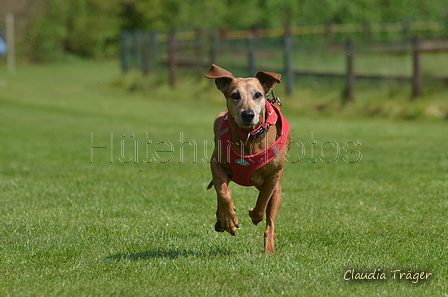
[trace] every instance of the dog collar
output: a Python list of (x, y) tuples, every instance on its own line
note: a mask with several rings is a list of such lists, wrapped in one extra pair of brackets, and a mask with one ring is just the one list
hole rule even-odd
[(249, 139), (255, 139), (259, 136), (267, 131), (271, 125), (275, 125), (277, 121), (278, 117), (278, 116), (273, 107), (272, 108), (273, 103), (267, 100), (265, 109), (266, 109), (265, 113), (266, 117), (265, 119), (265, 123), (261, 124), (256, 128), (253, 130), (249, 132), (242, 130), (237, 124), (234, 118), (229, 114), (228, 115), (229, 119), (232, 124), (234, 128), (243, 139), (246, 139), (246, 144)]

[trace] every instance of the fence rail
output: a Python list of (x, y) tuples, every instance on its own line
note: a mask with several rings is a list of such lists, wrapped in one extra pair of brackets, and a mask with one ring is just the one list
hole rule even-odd
[[(228, 31), (224, 29), (220, 29), (220, 38), (228, 40), (237, 40), (246, 39), (250, 37), (256, 36), (260, 38), (277, 37), (284, 37), (289, 29), (291, 36), (316, 35), (320, 34), (357, 33), (364, 33), (367, 35), (374, 33), (407, 32), (444, 32), (448, 34), (448, 22), (406, 22), (382, 23), (362, 23), (336, 24), (332, 23), (303, 26), (296, 26), (288, 28), (283, 27), (275, 28), (265, 28), (245, 30), (236, 30)], [(191, 41), (196, 40), (197, 31), (185, 31), (177, 33), (177, 40), (181, 42), (184, 41)], [(162, 33), (157, 36), (157, 42), (168, 42), (170, 33)], [(204, 37), (204, 40), (211, 40), (210, 34)]]
[[(136, 31), (122, 33), (120, 41), (121, 47), (121, 66), (124, 73), (133, 68), (140, 68), (145, 75), (158, 65), (167, 65), (169, 70), (169, 83), (175, 87), (179, 68), (188, 66), (201, 75), (205, 66), (223, 59), (233, 64), (232, 68), (245, 68), (250, 75), (255, 73), (258, 61), (277, 61), (262, 66), (264, 70), (284, 73), (288, 93), (292, 94), (294, 90), (294, 79), (303, 74), (322, 76), (346, 77), (346, 100), (354, 100), (355, 85), (356, 79), (363, 78), (380, 79), (384, 78), (406, 80), (413, 84), (412, 99), (420, 97), (422, 86), (422, 63), (421, 54), (429, 52), (448, 52), (448, 22), (412, 22), (407, 21), (398, 23), (335, 24), (331, 23), (316, 25), (279, 28), (265, 28), (256, 27), (251, 30), (228, 31), (223, 29), (216, 31), (207, 31), (200, 29), (193, 31), (179, 32), (173, 31), (168, 34)], [(359, 74), (355, 69), (357, 56), (366, 54), (407, 55), (412, 63), (412, 73), (401, 75)], [(297, 43), (297, 38), (310, 38), (306, 36), (317, 37), (321, 43), (314, 46), (315, 48), (302, 54), (313, 56), (314, 49), (319, 49), (325, 55), (341, 54), (346, 57), (345, 70), (336, 71), (326, 70), (309, 70), (299, 69), (294, 61), (309, 41), (299, 39)], [(399, 37), (393, 41), (385, 41), (372, 38), (373, 34), (398, 33)], [(418, 37), (423, 31), (432, 37), (436, 35), (438, 39), (423, 39)], [(442, 75), (441, 79), (448, 79), (448, 73)], [(280, 52), (282, 59), (275, 58)]]

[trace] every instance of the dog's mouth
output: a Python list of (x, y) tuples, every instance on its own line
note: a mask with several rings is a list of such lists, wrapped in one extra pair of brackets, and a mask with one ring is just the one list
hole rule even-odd
[(256, 122), (255, 119), (248, 120), (244, 120), (241, 116), (240, 118), (235, 118), (235, 121), (238, 127), (243, 130), (246, 131), (251, 131), (255, 129), (258, 125), (258, 117)]
[(238, 125), (241, 129), (247, 131), (251, 131), (255, 129), (256, 125), (254, 124), (249, 123), (247, 124), (242, 124)]

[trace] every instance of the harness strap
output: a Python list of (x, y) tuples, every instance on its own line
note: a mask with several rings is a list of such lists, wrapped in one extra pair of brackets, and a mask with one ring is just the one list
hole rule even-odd
[[(234, 182), (243, 186), (251, 186), (250, 177), (254, 172), (268, 163), (280, 154), (279, 153), (286, 144), (290, 126), (289, 124), (281, 113), (279, 108), (267, 102), (267, 110), (272, 108), (272, 114), (275, 114), (275, 120), (274, 125), (276, 125), (278, 130), (278, 138), (270, 147), (263, 151), (254, 155), (250, 155), (246, 156), (241, 154), (233, 149), (229, 129), (232, 117), (229, 118), (228, 110), (221, 126), (221, 130), (219, 133), (222, 152), (225, 152), (227, 161), (230, 165), (232, 170), (232, 176), (229, 178)], [(266, 123), (268, 129), (271, 124)], [(260, 133), (260, 134), (267, 130), (267, 129)]]

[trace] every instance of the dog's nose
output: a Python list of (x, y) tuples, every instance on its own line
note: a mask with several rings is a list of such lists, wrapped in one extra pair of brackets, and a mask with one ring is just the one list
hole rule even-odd
[(248, 122), (252, 121), (252, 120), (254, 117), (255, 116), (254, 111), (250, 110), (246, 110), (241, 113), (241, 114), (243, 121)]

